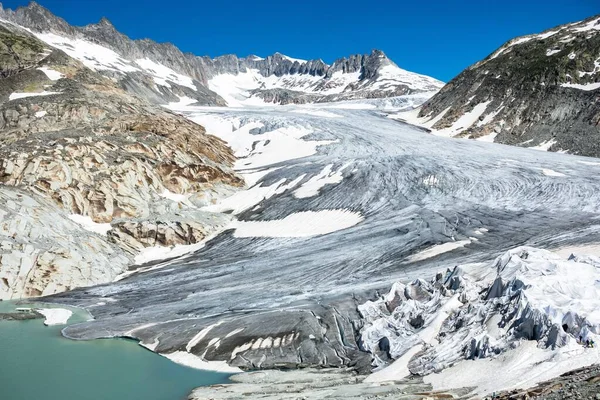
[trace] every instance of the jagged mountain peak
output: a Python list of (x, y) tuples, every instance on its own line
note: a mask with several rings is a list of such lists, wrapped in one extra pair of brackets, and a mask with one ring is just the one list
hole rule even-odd
[(38, 3), (32, 0), (27, 6), (18, 7), (15, 11), (16, 12), (26, 13), (30, 15), (35, 15), (35, 14), (46, 17), (51, 19), (58, 18), (48, 9)]
[(15, 11), (7, 10), (0, 11), (0, 17), (30, 30), (49, 45), (59, 48), (91, 68), (115, 79), (129, 90), (152, 101), (162, 103), (176, 101), (181, 98), (191, 98), (203, 104), (225, 104), (221, 98), (227, 97), (230, 105), (253, 98), (253, 103), (275, 103), (279, 104), (334, 101), (360, 98), (389, 97), (417, 92), (434, 91), (442, 86), (440, 81), (399, 69), (381, 50), (374, 50), (367, 54), (357, 54), (336, 60), (332, 66), (319, 59), (297, 59), (278, 52), (265, 57), (252, 56), (241, 58), (231, 54), (213, 58), (182, 53), (175, 45), (168, 43), (157, 43), (150, 39), (133, 40), (118, 31), (107, 18), (102, 18), (99, 22), (82, 27), (74, 27), (39, 5), (31, 4)]
[(87, 25), (87, 27), (97, 27), (103, 29), (116, 31), (116, 28), (108, 18), (103, 16), (99, 21), (98, 23), (94, 24)]
[(55, 15), (49, 10), (38, 3), (33, 1), (26, 6), (16, 8), (16, 10), (7, 9), (3, 9), (0, 6), (0, 18), (4, 17), (9, 20), (22, 26), (33, 30), (40, 31), (56, 32), (57, 31), (64, 32), (68, 34), (74, 34), (74, 29), (63, 19)]

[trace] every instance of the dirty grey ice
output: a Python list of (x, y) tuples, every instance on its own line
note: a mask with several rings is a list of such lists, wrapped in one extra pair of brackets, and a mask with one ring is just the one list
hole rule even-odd
[[(130, 335), (160, 354), (187, 351), (213, 361), (221, 360), (243, 369), (294, 366), (355, 366), (366, 371), (370, 368), (371, 356), (362, 350), (358, 333), (362, 325), (356, 306), (387, 292), (392, 282), (430, 276), (453, 265), (490, 260), (507, 250), (524, 244), (547, 248), (598, 240), (597, 226), (600, 209), (600, 165), (590, 159), (474, 141), (436, 137), (416, 127), (387, 118), (382, 111), (329, 108), (292, 110), (288, 108), (204, 109), (187, 108), (184, 114), (193, 119), (237, 120), (240, 130), (249, 124), (262, 127), (250, 129), (258, 147), (271, 145), (262, 135), (283, 127), (299, 127), (310, 132), (302, 141), (331, 141), (318, 147), (316, 154), (268, 165), (256, 186), (281, 188), (257, 206), (239, 213), (239, 221), (272, 221), (303, 211), (345, 210), (359, 214), (364, 219), (349, 228), (310, 238), (236, 237), (234, 229), (224, 231), (193, 254), (154, 265), (149, 265), (117, 282), (56, 295), (47, 300), (89, 308), (97, 320), (65, 328), (64, 335), (77, 340)], [(293, 192), (332, 164), (331, 171), (342, 170), (343, 180), (320, 188), (317, 195), (302, 197)], [(442, 250), (444, 242), (453, 244)]]

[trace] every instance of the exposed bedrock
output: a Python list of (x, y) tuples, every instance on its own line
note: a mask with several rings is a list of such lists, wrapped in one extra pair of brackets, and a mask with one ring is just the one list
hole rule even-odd
[(420, 112), (420, 117), (436, 118), (432, 129), (450, 129), (454, 135), (475, 138), (490, 135), (495, 142), (526, 147), (539, 147), (549, 150), (596, 157), (600, 156), (600, 111), (598, 104), (600, 93), (600, 18), (596, 16), (579, 22), (558, 26), (542, 33), (512, 39), (481, 61), (467, 68), (424, 104)]
[[(16, 222), (5, 223), (3, 234), (12, 240), (3, 243), (0, 274), (3, 279), (1, 298), (14, 298), (46, 295), (78, 287), (109, 282), (130, 263), (137, 252), (147, 246), (168, 246), (197, 243), (226, 224), (230, 218), (198, 210), (243, 187), (245, 182), (232, 169), (235, 156), (223, 141), (206, 133), (202, 126), (126, 92), (112, 80), (86, 67), (82, 63), (47, 45), (28, 32), (3, 21), (0, 25), (0, 114), (0, 182), (6, 195), (27, 193), (32, 202), (15, 201), (23, 211), (19, 215), (15, 207), (5, 210), (4, 222), (14, 218)], [(52, 235), (47, 217), (52, 212), (56, 212), (56, 229)], [(82, 236), (81, 244), (73, 239), (84, 228), (94, 231)], [(105, 236), (113, 221), (116, 228), (113, 234)], [(48, 209), (50, 201), (58, 208)], [(32, 227), (40, 224), (40, 233)]]

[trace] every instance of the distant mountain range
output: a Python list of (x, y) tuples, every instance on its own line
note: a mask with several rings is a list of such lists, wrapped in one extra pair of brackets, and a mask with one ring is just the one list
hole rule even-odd
[(148, 39), (132, 40), (117, 31), (107, 19), (103, 18), (100, 22), (82, 27), (74, 27), (33, 1), (29, 6), (12, 10), (0, 8), (0, 19), (11, 22), (29, 30), (44, 42), (64, 51), (90, 68), (115, 79), (124, 89), (157, 103), (186, 101), (207, 105), (220, 105), (310, 103), (352, 99), (388, 97), (423, 92), (438, 91), (444, 84), (433, 78), (406, 71), (398, 67), (380, 51), (376, 50), (367, 55), (354, 55), (336, 60), (331, 66), (320, 60), (299, 60), (278, 53), (264, 58), (252, 55), (245, 58), (229, 55), (214, 58), (197, 56), (189, 53), (183, 53), (171, 43), (157, 43)]

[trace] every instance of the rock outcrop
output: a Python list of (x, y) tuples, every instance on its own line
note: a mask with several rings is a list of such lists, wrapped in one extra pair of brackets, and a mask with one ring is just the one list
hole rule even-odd
[(408, 400), (424, 399), (437, 400), (459, 398), (466, 398), (471, 390), (467, 388), (448, 391), (434, 391), (431, 385), (424, 383), (422, 379), (409, 379), (399, 380), (391, 384), (384, 385), (365, 382), (365, 376), (356, 375), (353, 371), (341, 369), (304, 369), (293, 371), (286, 371), (270, 370), (238, 374), (230, 377), (234, 383), (201, 387), (194, 390), (188, 398), (190, 400), (232, 400), (247, 397), (265, 400), (294, 400), (298, 399), (347, 400), (387, 399)]
[[(0, 116), (0, 181), (6, 197), (13, 193), (27, 193), (35, 199), (21, 207), (28, 218), (29, 229), (17, 222), (6, 225), (3, 234), (15, 242), (2, 242), (2, 249), (10, 254), (2, 256), (0, 270), (3, 280), (1, 296), (10, 298), (46, 295), (82, 286), (110, 281), (132, 260), (132, 256), (144, 247), (198, 243), (228, 220), (212, 213), (200, 212), (199, 208), (244, 185), (243, 180), (232, 171), (234, 155), (223, 141), (206, 133), (203, 127), (125, 91), (113, 80), (88, 68), (62, 51), (49, 46), (25, 30), (10, 24), (0, 23)], [(86, 240), (70, 245), (64, 234), (84, 229), (66, 217), (75, 214), (86, 218), (88, 229), (94, 230), (101, 224), (114, 223), (114, 232), (104, 236), (93, 233), (81, 236)], [(53, 211), (57, 222), (53, 237), (50, 222)], [(35, 201), (44, 203), (31, 210), (27, 204)], [(48, 205), (49, 201), (63, 210), (59, 213)], [(3, 213), (18, 214), (16, 206)], [(41, 227), (39, 232), (33, 228), (38, 222)]]
[(72, 289), (111, 281), (131, 263), (131, 257), (107, 241), (105, 237), (88, 231), (77, 223), (69, 219), (67, 213), (61, 209), (51, 200), (24, 190), (0, 185), (0, 299), (12, 299), (48, 295)]
[(543, 33), (513, 39), (483, 60), (468, 68), (450, 82), (436, 95), (423, 105), (419, 116), (435, 123), (430, 127), (434, 130), (443, 130), (447, 135), (475, 138), (486, 136), (495, 142), (526, 147), (538, 147), (542, 149), (596, 157), (600, 156), (600, 31), (600, 17), (596, 16), (580, 22), (559, 26)]

